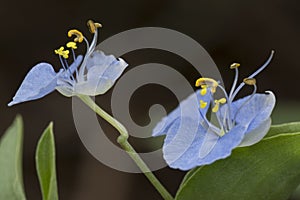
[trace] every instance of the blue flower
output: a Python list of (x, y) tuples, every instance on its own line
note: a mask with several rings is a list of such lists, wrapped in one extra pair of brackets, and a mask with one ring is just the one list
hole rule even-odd
[[(101, 94), (103, 94), (109, 90), (128, 65), (124, 60), (120, 58), (116, 59), (113, 55), (106, 55), (101, 51), (95, 50), (98, 34), (98, 29), (102, 25), (89, 20), (88, 24), (90, 32), (94, 34), (92, 42), (90, 44), (80, 31), (73, 29), (68, 32), (69, 37), (75, 36), (74, 41), (69, 42), (65, 45), (68, 49), (65, 50), (65, 47), (61, 47), (54, 52), (59, 55), (59, 57), (62, 67), (58, 72), (55, 72), (51, 64), (45, 63), (43, 62), (36, 65), (29, 71), (12, 100), (8, 105), (9, 106), (16, 104), (41, 98), (52, 92), (56, 89), (62, 94), (68, 97), (76, 95), (84, 95), (95, 96)], [(84, 56), (81, 55), (75, 56), (75, 49), (77, 49), (77, 43), (81, 43), (84, 41), (86, 44), (87, 51)], [(69, 66), (68, 59), (71, 52), (73, 59), (73, 63)]]
[[(202, 88), (180, 103), (178, 107), (167, 116), (165, 117), (157, 124), (152, 133), (153, 136), (166, 135), (163, 147), (163, 156), (169, 166), (173, 168), (184, 170), (188, 170), (198, 166), (207, 165), (212, 163), (217, 160), (229, 157), (233, 149), (239, 146), (247, 146), (252, 145), (258, 142), (265, 136), (269, 129), (271, 124), (271, 120), (270, 116), (275, 104), (275, 97), (273, 93), (268, 91), (263, 94), (257, 94), (256, 80), (253, 78), (268, 65), (271, 60), (273, 55), (273, 50), (271, 55), (267, 62), (255, 72), (247, 78), (236, 88), (238, 77), (238, 67), (241, 66), (237, 63), (232, 64), (230, 68), (235, 70), (236, 74), (229, 96), (223, 87), (216, 80), (209, 78), (199, 78), (195, 85)], [(253, 93), (239, 100), (233, 101), (238, 93), (245, 85), (249, 85), (253, 87)], [(216, 98), (218, 90), (222, 93), (223, 98)], [(208, 121), (208, 114), (209, 110), (211, 118)]]

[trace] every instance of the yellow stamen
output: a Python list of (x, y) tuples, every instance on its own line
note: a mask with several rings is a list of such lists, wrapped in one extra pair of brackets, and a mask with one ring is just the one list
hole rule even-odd
[(256, 79), (254, 78), (246, 78), (242, 81), (246, 84), (249, 85), (255, 85), (256, 83)]
[(200, 93), (203, 97), (207, 92), (207, 88), (202, 88), (204, 89), (201, 89)]
[(68, 58), (69, 50), (64, 50), (64, 47), (60, 47), (59, 49), (55, 50), (55, 53), (61, 56), (66, 59)]
[(218, 103), (225, 104), (226, 102), (226, 98), (222, 98), (216, 101), (220, 102)]
[(218, 82), (211, 78), (198, 78), (195, 84), (196, 88), (197, 87), (201, 86), (201, 88), (210, 88), (212, 93), (215, 93), (216, 91), (217, 85), (218, 87)]
[(215, 106), (212, 108), (212, 112), (216, 113), (217, 112), (218, 112), (220, 104), (225, 104), (226, 103), (226, 99), (224, 98), (222, 98), (218, 100), (213, 101), (215, 102)]
[(215, 99), (215, 104), (213, 108), (212, 107), (212, 112), (216, 113), (216, 111), (217, 113), (219, 109), (219, 105), (220, 103), (216, 100)]
[(91, 20), (88, 20), (87, 25), (89, 29), (89, 30), (91, 33), (95, 33), (96, 29), (101, 27), (103, 26), (99, 23), (95, 23)]
[(69, 30), (68, 33), (68, 37), (72, 37), (73, 35), (77, 36), (74, 38), (74, 42), (78, 42), (81, 43), (82, 42), (84, 38), (82, 33), (79, 31), (75, 29), (71, 29), (73, 30)]
[(241, 65), (238, 63), (233, 63), (230, 65), (230, 69), (234, 69), (239, 67)]
[(68, 42), (66, 45), (68, 48), (77, 49), (76, 43), (74, 42)]
[(206, 102), (202, 100), (200, 100), (200, 108), (203, 109), (207, 106), (207, 102)]
[(218, 86), (218, 82), (211, 78), (200, 78), (196, 80), (195, 86), (198, 87), (204, 85), (210, 87), (216, 87)]

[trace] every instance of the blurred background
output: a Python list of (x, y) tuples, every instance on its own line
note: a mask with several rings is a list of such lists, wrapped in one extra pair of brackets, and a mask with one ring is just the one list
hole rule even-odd
[[(227, 67), (233, 62), (238, 62), (242, 64), (240, 77), (244, 77), (252, 72), (266, 60), (271, 50), (275, 49), (275, 56), (269, 67), (257, 77), (259, 91), (273, 90), (277, 97), (277, 105), (273, 114), (273, 124), (294, 121), (300, 121), (300, 93), (297, 88), (300, 72), (298, 60), (300, 56), (299, 50), (300, 38), (300, 2), (295, 0), (240, 1), (236, 0), (220, 1), (185, 1), (173, 0), (115, 1), (87, 0), (83, 1), (73, 0), (60, 1), (56, 0), (48, 1), (29, 0), (27, 1), (8, 1), (2, 2), (0, 9), (1, 30), (0, 35), (2, 39), (0, 49), (1, 65), (0, 82), (0, 136), (5, 130), (18, 112), (23, 116), (25, 129), (24, 142), (24, 170), (25, 188), (28, 199), (41, 199), (34, 163), (34, 153), (38, 138), (50, 121), (54, 121), (57, 155), (57, 168), (60, 199), (82, 200), (111, 199), (115, 200), (140, 199), (160, 199), (159, 195), (145, 177), (141, 174), (130, 174), (114, 170), (98, 162), (83, 146), (77, 134), (73, 121), (71, 100), (55, 92), (40, 100), (28, 102), (8, 108), (7, 104), (12, 98), (27, 72), (38, 62), (45, 61), (53, 64), (57, 71), (60, 67), (59, 59), (52, 51), (64, 44), (68, 39), (65, 33), (71, 28), (78, 28), (87, 34), (86, 21), (90, 19), (103, 23), (103, 27), (100, 31), (99, 42), (119, 32), (134, 28), (148, 26), (163, 27), (176, 30), (191, 37), (202, 45), (209, 53), (219, 68), (226, 86), (229, 87), (233, 79), (233, 73)], [(154, 103), (159, 103), (165, 106), (168, 112), (175, 108), (178, 102), (167, 88), (146, 86), (140, 88), (132, 97), (129, 108), (131, 115), (138, 124), (142, 125), (148, 122), (148, 107)], [(122, 56), (130, 65), (129, 70), (140, 64), (151, 62), (163, 63), (173, 67), (189, 78), (192, 85), (199, 75), (194, 72), (192, 66), (184, 60), (175, 55), (157, 50), (143, 50), (129, 53)], [(185, 172), (164, 168), (155, 173), (174, 195)], [(97, 97), (97, 101), (105, 110), (110, 111), (110, 103), (111, 91), (101, 97)], [(147, 147), (141, 145), (140, 140), (134, 140), (134, 145), (141, 151), (147, 151)], [(107, 126), (109, 134), (115, 135), (110, 139), (114, 140), (117, 134), (111, 127)], [(250, 92), (246, 90), (245, 94)]]

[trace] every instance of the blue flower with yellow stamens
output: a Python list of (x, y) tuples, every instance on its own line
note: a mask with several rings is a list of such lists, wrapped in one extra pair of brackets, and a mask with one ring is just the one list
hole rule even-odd
[[(65, 47), (61, 47), (54, 52), (59, 55), (59, 57), (62, 67), (58, 72), (55, 72), (51, 64), (45, 63), (43, 62), (36, 65), (29, 71), (12, 100), (8, 105), (11, 106), (20, 103), (41, 98), (52, 92), (56, 89), (62, 94), (69, 97), (80, 94), (94, 96), (107, 92), (113, 85), (128, 65), (122, 58), (116, 58), (112, 55), (106, 55), (101, 51), (95, 50), (98, 34), (98, 29), (102, 25), (89, 20), (88, 25), (90, 32), (94, 34), (92, 42), (90, 44), (80, 31), (73, 29), (68, 32), (68, 36), (71, 37), (75, 36), (74, 41), (66, 43), (67, 50)], [(86, 44), (87, 50), (84, 56), (80, 55), (76, 56), (74, 50), (77, 49), (77, 43), (80, 43), (84, 41)], [(68, 60), (70, 52), (72, 53), (73, 63), (69, 65)]]
[[(268, 65), (272, 58), (274, 52), (272, 51), (271, 55), (265, 64), (250, 76), (244, 79), (242, 83), (236, 88), (238, 77), (238, 67), (241, 66), (237, 63), (232, 64), (230, 68), (235, 70), (235, 79), (228, 95), (224, 89), (216, 80), (209, 78), (199, 78), (195, 85), (202, 88), (180, 103), (178, 107), (167, 116), (165, 117), (157, 124), (152, 133), (153, 136), (166, 135), (163, 147), (163, 156), (169, 166), (173, 168), (184, 170), (188, 170), (198, 166), (207, 165), (212, 163), (217, 160), (229, 157), (233, 149), (239, 146), (247, 146), (252, 145), (258, 142), (265, 136), (269, 129), (271, 124), (271, 120), (270, 116), (276, 102), (274, 94), (268, 90), (265, 94), (260, 94), (256, 93), (257, 90), (255, 76), (259, 73)], [(253, 87), (253, 93), (241, 99), (234, 101), (235, 97), (245, 84)], [(215, 98), (218, 89), (222, 94), (222, 98)], [(208, 111), (211, 111), (210, 116), (210, 120), (208, 120)]]

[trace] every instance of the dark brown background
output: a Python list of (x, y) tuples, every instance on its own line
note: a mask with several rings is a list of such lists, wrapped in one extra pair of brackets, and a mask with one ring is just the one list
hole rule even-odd
[[(232, 73), (227, 67), (232, 61), (240, 61), (243, 65), (241, 76), (243, 77), (250, 73), (266, 59), (271, 49), (276, 51), (275, 57), (270, 66), (258, 77), (259, 91), (271, 89), (275, 92), (279, 102), (274, 113), (274, 122), (277, 123), (300, 119), (298, 102), (300, 98), (299, 82), (300, 6), (299, 1), (291, 0), (240, 1), (236, 0), (220, 1), (181, 1), (177, 0), (113, 1), (78, 0), (68, 1), (44, 1), (31, 0), (27, 1), (8, 1), (2, 2), (0, 8), (1, 30), (0, 35), (1, 39), (0, 54), (1, 58), (0, 89), (0, 133), (2, 134), (12, 121), (15, 115), (19, 113), (23, 115), (25, 127), (24, 162), (24, 171), (25, 187), (28, 199), (40, 199), (40, 193), (34, 165), (34, 153), (37, 141), (42, 131), (50, 121), (54, 121), (57, 152), (58, 177), (60, 198), (76, 200), (89, 199), (161, 199), (143, 175), (123, 173), (102, 165), (89, 154), (82, 144), (76, 132), (73, 122), (71, 106), (71, 100), (60, 95), (56, 92), (40, 100), (19, 105), (9, 108), (6, 105), (11, 99), (26, 73), (33, 65), (41, 61), (48, 61), (59, 69), (59, 61), (52, 51), (67, 41), (66, 30), (76, 27), (84, 31), (86, 22), (89, 18), (103, 23), (99, 40), (103, 40), (108, 37), (128, 29), (147, 26), (156, 26), (174, 29), (188, 35), (205, 47), (219, 67), (227, 86), (231, 85)], [(140, 89), (132, 99), (130, 110), (138, 123), (146, 123), (148, 119), (146, 114), (148, 106), (160, 100), (169, 111), (176, 106), (177, 102), (169, 92), (162, 88), (152, 87), (145, 87)], [(192, 83), (198, 75), (191, 73), (189, 64), (174, 55), (163, 52), (148, 50), (150, 51), (133, 52), (123, 57), (134, 67), (139, 64), (150, 62), (160, 62), (173, 66), (189, 76)], [(161, 170), (156, 173), (169, 190), (174, 194), (184, 173), (166, 168)], [(110, 93), (98, 98), (100, 103), (108, 111)], [(139, 142), (135, 142), (135, 146), (139, 146)]]

